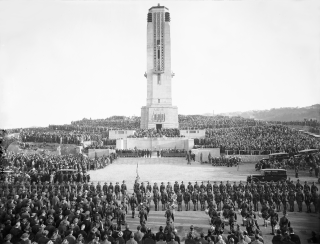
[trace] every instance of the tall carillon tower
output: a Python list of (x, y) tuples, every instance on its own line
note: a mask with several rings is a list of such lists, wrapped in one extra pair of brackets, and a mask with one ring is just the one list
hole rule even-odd
[(171, 51), (170, 28), (170, 16), (169, 9), (163, 6), (158, 5), (149, 9), (147, 17), (147, 72), (144, 74), (147, 79), (147, 97), (146, 106), (141, 107), (141, 128), (145, 129), (150, 128), (178, 128), (178, 107), (172, 106), (171, 87), (171, 80), (174, 75), (171, 70)]

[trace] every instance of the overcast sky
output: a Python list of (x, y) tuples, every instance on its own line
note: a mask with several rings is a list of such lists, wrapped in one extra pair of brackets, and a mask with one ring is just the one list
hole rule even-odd
[[(105, 118), (113, 115), (140, 116), (140, 108), (146, 104), (146, 80), (143, 75), (146, 70), (146, 40), (147, 14), (150, 7), (157, 5), (159, 1), (40, 1), (0, 1), (0, 128), (9, 128), (33, 126), (47, 126), (51, 124), (63, 124), (84, 118)], [(288, 107), (307, 106), (320, 102), (320, 1), (163, 1), (159, 4), (169, 7), (171, 18), (172, 69), (175, 75), (172, 81), (173, 105), (178, 106), (179, 114), (201, 114), (214, 111), (216, 113)]]

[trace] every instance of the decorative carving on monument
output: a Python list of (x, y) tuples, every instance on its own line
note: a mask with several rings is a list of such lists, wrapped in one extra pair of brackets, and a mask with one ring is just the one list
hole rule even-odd
[(154, 122), (165, 122), (165, 113), (153, 113), (152, 116), (151, 120)]

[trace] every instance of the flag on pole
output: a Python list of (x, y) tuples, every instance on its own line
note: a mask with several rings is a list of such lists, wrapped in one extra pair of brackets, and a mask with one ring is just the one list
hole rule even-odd
[(138, 169), (138, 162), (137, 165), (136, 172), (137, 176), (137, 180), (139, 178)]

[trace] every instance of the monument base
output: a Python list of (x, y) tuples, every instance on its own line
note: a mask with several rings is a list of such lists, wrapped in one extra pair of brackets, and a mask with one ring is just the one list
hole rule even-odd
[(169, 128), (179, 128), (178, 117), (178, 108), (175, 106), (165, 106), (161, 105), (163, 106), (143, 106), (141, 109), (141, 121), (140, 128), (143, 129), (152, 129), (152, 128), (156, 129)]

